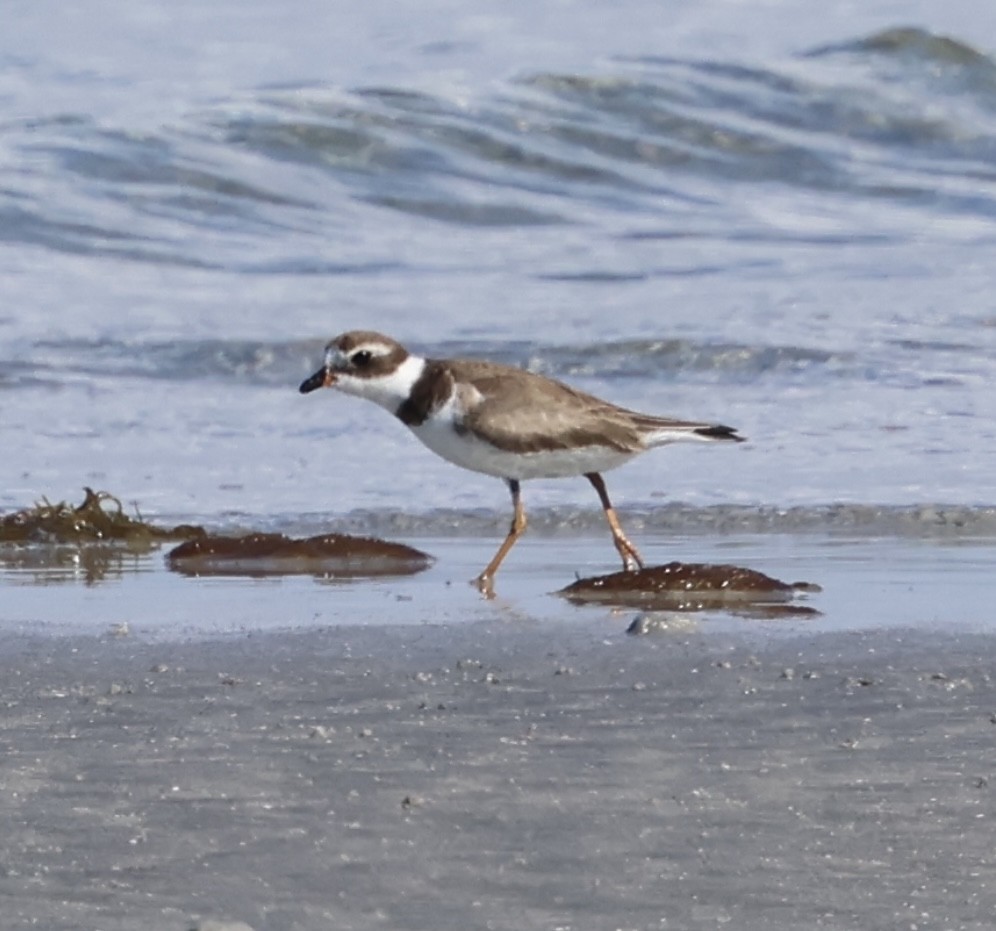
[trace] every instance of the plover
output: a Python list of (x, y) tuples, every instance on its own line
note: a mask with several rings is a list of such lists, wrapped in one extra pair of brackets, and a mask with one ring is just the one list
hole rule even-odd
[(512, 525), (495, 555), (475, 581), (482, 593), (492, 594), (495, 573), (527, 525), (519, 484), (525, 479), (585, 476), (595, 488), (625, 570), (643, 569), (643, 562), (634, 544), (626, 537), (611, 503), (601, 474), (654, 447), (684, 440), (715, 441), (743, 441), (735, 429), (723, 425), (653, 416), (625, 409), (554, 380), (525, 370), (483, 360), (423, 358), (411, 353), (393, 339), (372, 331), (351, 331), (337, 337), (327, 344), (323, 366), (299, 386), (302, 394), (326, 386), (373, 401), (402, 421), (424, 445), (441, 457), (463, 468), (502, 478), (510, 489), (513, 507)]

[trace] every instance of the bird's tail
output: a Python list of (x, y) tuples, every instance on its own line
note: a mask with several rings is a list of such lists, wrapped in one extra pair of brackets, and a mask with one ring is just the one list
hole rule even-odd
[(708, 440), (729, 440), (737, 442), (743, 442), (746, 438), (739, 435), (736, 429), (725, 425), (706, 425), (708, 426), (696, 427), (693, 431), (696, 435)]
[(739, 435), (736, 429), (724, 425), (681, 421), (670, 421), (654, 418), (652, 423), (648, 417), (647, 425), (644, 429), (643, 440), (646, 446), (651, 447), (684, 441), (727, 441), (742, 442), (746, 439)]

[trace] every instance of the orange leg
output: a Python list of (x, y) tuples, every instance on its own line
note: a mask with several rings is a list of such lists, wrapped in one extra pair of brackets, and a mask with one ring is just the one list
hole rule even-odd
[(519, 480), (509, 479), (507, 481), (511, 494), (513, 506), (513, 519), (508, 534), (489, 564), (477, 578), (475, 583), (482, 594), (488, 597), (494, 597), (493, 579), (499, 567), (517, 540), (525, 530), (527, 525), (527, 520), (521, 500)]
[(608, 496), (605, 484), (600, 474), (592, 472), (585, 476), (593, 486), (598, 494), (612, 535), (614, 544), (623, 562), (625, 571), (636, 571), (643, 568), (643, 561), (635, 546), (626, 536), (622, 529), (617, 516)]

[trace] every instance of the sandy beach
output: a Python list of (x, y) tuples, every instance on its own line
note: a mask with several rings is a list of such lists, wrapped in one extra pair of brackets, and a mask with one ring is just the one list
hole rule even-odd
[(570, 627), (517, 620), (432, 625), (329, 627), (168, 643), (109, 633), (72, 639), (4, 634), (0, 672), (3, 851), (0, 886), (4, 929), (185, 931), (191, 928), (338, 929), (990, 928), (996, 904), (992, 824), (996, 703), (990, 634), (886, 630), (759, 637), (757, 633), (674, 629), (639, 637), (589, 615)]
[[(700, 2), (326, 4), (236, 0), (31, 1), (4, 4), (0, 50), (0, 931), (988, 931), (996, 926), (996, 468), (996, 39), (993, 4), (977, 0)], [(385, 333), (412, 354), (371, 400), (315, 390), (331, 339), (353, 331)], [(455, 366), (476, 384), (447, 402), (411, 358), (483, 360), (571, 386), (518, 391), (474, 363)], [(499, 567), (492, 601), (470, 583), (494, 558), (517, 507), (495, 473), (520, 478), (528, 530)], [(363, 384), (404, 354), (364, 337), (347, 354)], [(400, 543), (428, 555), (338, 550), (339, 532)], [(647, 565), (623, 607), (616, 572), (632, 558), (612, 514)], [(655, 423), (650, 439), (745, 437), (744, 443), (678, 443), (643, 454), (632, 428)], [(444, 419), (483, 401), (446, 435), (422, 417), (437, 406)], [(643, 414), (622, 421), (586, 395)], [(608, 467), (605, 491), (581, 476)]]

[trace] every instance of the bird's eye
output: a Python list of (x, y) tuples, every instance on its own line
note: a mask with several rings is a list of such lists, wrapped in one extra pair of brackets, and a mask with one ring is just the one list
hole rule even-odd
[(362, 368), (368, 365), (372, 359), (372, 353), (368, 350), (358, 350), (349, 358), (354, 367)]

